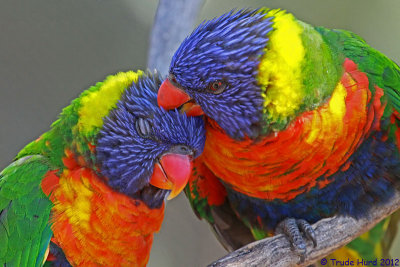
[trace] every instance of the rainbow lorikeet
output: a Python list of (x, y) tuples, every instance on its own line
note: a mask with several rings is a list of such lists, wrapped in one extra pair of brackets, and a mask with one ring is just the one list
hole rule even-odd
[[(314, 27), (299, 20), (284, 10), (259, 9), (234, 11), (203, 23), (186, 38), (173, 56), (168, 77), (161, 86), (158, 95), (158, 104), (165, 109), (178, 108), (192, 116), (206, 114), (206, 141), (204, 152), (195, 163), (194, 175), (190, 180), (187, 194), (196, 213), (210, 222), (226, 247), (235, 249), (255, 239), (260, 239), (272, 234), (278, 228), (289, 236), (296, 251), (303, 256), (305, 252), (305, 240), (300, 236), (303, 231), (309, 239), (316, 241), (309, 223), (338, 214), (347, 215), (358, 218), (367, 214), (371, 206), (382, 203), (393, 195), (396, 183), (400, 180), (400, 68), (383, 54), (372, 48), (363, 39), (348, 31)], [(364, 259), (373, 258), (372, 252), (379, 254), (381, 241), (389, 222), (380, 223), (372, 234), (353, 242), (349, 247), (357, 250)]]
[(158, 74), (128, 71), (111, 76), (86, 90), (65, 109), (49, 131), (22, 149), (15, 161), (0, 173), (0, 266), (42, 266), (47, 259), (46, 265), (57, 266), (145, 266), (148, 260), (154, 233), (160, 229), (164, 214), (164, 199), (175, 197), (185, 186), (192, 170), (192, 159), (202, 152), (205, 140), (204, 122), (202, 118), (190, 118), (175, 111), (164, 111), (157, 106), (157, 91), (162, 81)]

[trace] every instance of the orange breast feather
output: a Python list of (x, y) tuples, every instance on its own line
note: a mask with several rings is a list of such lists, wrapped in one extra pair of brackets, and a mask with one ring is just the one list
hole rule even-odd
[[(207, 137), (203, 157), (205, 163), (215, 175), (231, 185), (236, 190), (247, 195), (268, 200), (278, 199), (288, 201), (315, 186), (321, 188), (330, 183), (329, 176), (337, 171), (348, 167), (348, 159), (363, 140), (372, 130), (379, 129), (379, 123), (385, 104), (381, 103), (382, 89), (376, 86), (375, 97), (371, 97), (368, 78), (365, 74), (358, 70), (356, 64), (347, 58), (344, 65), (345, 72), (329, 100), (317, 109), (304, 112), (299, 116), (284, 130), (268, 136), (256, 143), (248, 138), (242, 141), (237, 141), (228, 137), (215, 122), (208, 118), (207, 131)], [(328, 178), (316, 180), (323, 175)]]
[[(75, 266), (145, 266), (148, 261), (153, 238), (153, 233), (159, 231), (164, 215), (164, 205), (159, 209), (150, 209), (141, 201), (132, 199), (124, 195), (114, 191), (98, 178), (91, 169), (80, 167), (73, 169), (67, 169), (60, 175), (57, 187), (52, 186), (53, 191), (50, 197), (54, 205), (52, 212), (52, 228), (54, 235), (53, 239), (63, 250), (70, 263)], [(54, 178), (55, 172), (45, 178), (54, 181), (58, 181)], [(50, 183), (43, 182), (41, 187), (48, 188)], [(67, 160), (71, 163), (71, 157)], [(69, 166), (77, 166), (76, 163)]]

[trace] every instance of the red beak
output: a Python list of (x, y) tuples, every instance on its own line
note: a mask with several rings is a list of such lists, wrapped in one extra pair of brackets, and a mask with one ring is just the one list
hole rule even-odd
[(167, 79), (161, 84), (158, 93), (158, 105), (166, 110), (168, 110), (181, 107), (182, 105), (181, 111), (185, 112), (189, 116), (199, 116), (204, 114), (204, 113), (200, 106), (191, 100), (193, 99), (189, 95), (179, 88), (175, 86)]
[(156, 187), (163, 189), (171, 190), (168, 200), (175, 197), (183, 190), (186, 185), (191, 174), (192, 169), (193, 165), (191, 156), (187, 155), (177, 154), (166, 154), (161, 157), (160, 162), (155, 164), (153, 174), (150, 180), (150, 184)]

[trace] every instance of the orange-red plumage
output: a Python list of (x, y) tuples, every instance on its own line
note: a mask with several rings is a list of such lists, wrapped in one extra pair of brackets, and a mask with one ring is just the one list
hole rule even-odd
[(188, 184), (190, 188), (191, 197), (196, 198), (193, 193), (196, 189), (200, 197), (207, 200), (208, 205), (220, 205), (224, 203), (227, 193), (225, 188), (214, 174), (205, 166), (203, 160), (201, 156), (195, 160), (192, 175), (189, 180)]
[[(125, 195), (114, 191), (101, 180), (93, 170), (78, 165), (75, 161), (72, 153), (65, 153), (69, 155), (63, 160), (73, 169), (66, 169), (60, 176), (58, 185), (52, 193), (51, 198), (54, 205), (52, 212), (52, 228), (54, 235), (53, 241), (62, 248), (69, 262), (75, 266), (145, 266), (148, 260), (153, 238), (153, 233), (159, 231), (164, 214), (164, 203), (160, 209), (151, 209), (141, 201), (132, 199)], [(52, 181), (56, 181), (53, 176)]]
[[(250, 196), (267, 200), (280, 199), (284, 201), (288, 201), (309, 190), (317, 184), (321, 189), (330, 183), (329, 178), (317, 182), (317, 178), (324, 174), (328, 176), (336, 172), (344, 165), (351, 155), (371, 130), (379, 129), (379, 123), (386, 103), (381, 103), (382, 89), (376, 87), (377, 92), (372, 100), (369, 88), (369, 82), (366, 74), (358, 70), (356, 64), (348, 58), (345, 63), (345, 72), (340, 80), (344, 90), (342, 100), (339, 92), (335, 100), (332, 98), (316, 110), (304, 112), (284, 130), (273, 135), (256, 142), (248, 138), (240, 141), (235, 140), (226, 135), (215, 122), (208, 118), (207, 129), (207, 140), (202, 159), (213, 173), (232, 186), (237, 191)], [(329, 105), (334, 105), (334, 101), (338, 101), (337, 106), (343, 105), (343, 113)], [(222, 164), (225, 168), (219, 168)]]
[(59, 181), (59, 177), (57, 176), (57, 172), (60, 170), (51, 170), (53, 171), (48, 171), (43, 179), (42, 178), (41, 186), (43, 193), (47, 196), (49, 196), (52, 191), (56, 188), (57, 188)]

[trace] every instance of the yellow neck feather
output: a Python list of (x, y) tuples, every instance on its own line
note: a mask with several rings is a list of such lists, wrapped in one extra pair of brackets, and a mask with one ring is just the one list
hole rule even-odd
[(266, 17), (272, 17), (274, 30), (269, 37), (269, 43), (264, 52), (259, 67), (258, 81), (263, 91), (262, 95), (264, 99), (264, 111), (271, 119), (275, 121), (280, 118), (291, 116), (298, 110), (304, 96), (304, 91), (301, 89), (303, 84), (302, 80), (301, 65), (304, 58), (305, 52), (301, 36), (303, 29), (296, 20), (293, 15), (281, 10), (270, 10), (266, 13)]
[(126, 72), (121, 72), (115, 75), (109, 76), (101, 83), (96, 84), (97, 90), (90, 91), (89, 89), (87, 94), (81, 97), (81, 106), (79, 110), (79, 120), (77, 126), (80, 132), (85, 134), (90, 132), (96, 128), (102, 126), (104, 117), (115, 107), (122, 94), (132, 83), (137, 81), (138, 77), (142, 75), (142, 71), (135, 72), (131, 71)]

